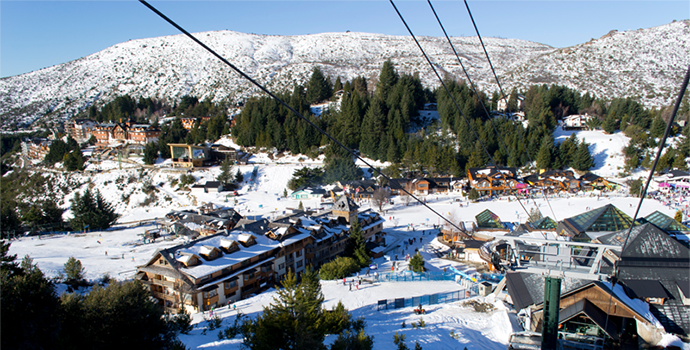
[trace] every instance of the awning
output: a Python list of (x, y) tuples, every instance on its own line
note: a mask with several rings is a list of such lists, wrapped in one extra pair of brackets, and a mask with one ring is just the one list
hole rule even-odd
[[(597, 307), (586, 299), (581, 299), (581, 300), (559, 311), (559, 325), (581, 314), (583, 314), (591, 320), (614, 340), (618, 340), (618, 335), (617, 326), (613, 323), (611, 319), (606, 317), (606, 313)], [(603, 325), (607, 323), (606, 327)]]
[(646, 298), (650, 297), (663, 298), (668, 298), (668, 294), (660, 283), (656, 280), (634, 280), (625, 280), (623, 281), (626, 286), (634, 294), (632, 298)]
[(206, 292), (208, 292), (216, 289), (219, 288), (219, 285), (212, 284), (214, 285), (210, 285), (202, 289), (201, 290), (201, 291)]

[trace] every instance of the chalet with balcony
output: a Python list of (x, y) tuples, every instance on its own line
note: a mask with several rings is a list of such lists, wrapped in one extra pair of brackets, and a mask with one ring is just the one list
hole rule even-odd
[[(308, 264), (317, 267), (342, 254), (349, 238), (349, 221), (358, 218), (365, 239), (376, 242), (381, 239), (383, 219), (375, 212), (367, 211), (358, 214), (358, 208), (350, 198), (343, 196), (336, 202), (339, 210), (328, 210), (311, 217), (301, 212), (280, 217), (271, 223), (265, 219), (257, 221), (240, 219), (232, 229), (224, 229), (182, 245), (157, 251), (149, 262), (138, 269), (137, 278), (150, 287), (152, 294), (165, 309), (172, 312), (182, 306), (191, 310), (200, 311), (248, 297), (274, 285), (290, 270), (296, 273), (303, 272)], [(192, 223), (196, 225), (195, 218), (207, 218), (218, 210), (207, 204), (197, 212), (183, 211), (172, 212), (165, 217), (174, 222), (172, 226)], [(205, 223), (211, 226), (220, 221), (218, 217)], [(186, 230), (193, 232), (189, 227), (181, 226)]]
[(307, 233), (298, 232), (289, 236), (285, 236), (278, 240), (268, 238), (264, 233), (268, 227), (268, 221), (262, 220), (238, 228), (198, 239), (189, 243), (161, 250), (155, 253), (151, 260), (138, 268), (137, 278), (149, 287), (153, 296), (161, 306), (170, 311), (177, 310), (181, 307), (197, 312), (242, 299), (273, 286), (280, 270), (279, 257), (289, 255), (294, 259), (297, 255), (304, 255), (305, 240), (311, 241), (311, 236)]
[(512, 167), (502, 167), (490, 166), (485, 168), (469, 168), (467, 174), (470, 187), (476, 190), (482, 195), (488, 195), (508, 193), (512, 193), (525, 188), (527, 186), (519, 180), (517, 173), (517, 169)]

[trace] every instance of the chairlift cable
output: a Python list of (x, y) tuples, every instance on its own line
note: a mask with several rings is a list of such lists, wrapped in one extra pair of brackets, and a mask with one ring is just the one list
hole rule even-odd
[[(391, 183), (391, 178), (367, 162), (355, 152), (340, 142), (293, 108), (266, 88), (231, 63), (206, 45), (172, 20), (159, 11), (154, 7), (144, 0), (138, 1), (181, 32), (228, 66), (232, 69), (285, 107), (313, 127), (319, 132), (327, 137), (378, 174), (384, 177)], [(424, 202), (402, 187), (400, 189), (415, 200), (456, 229), (461, 232), (463, 231), (454, 223), (447, 219)]]
[[(482, 38), (474, 19), (468, 4), (466, 0), (464, 0), (465, 5), (477, 35), (486, 57), (491, 69), (492, 73), (499, 88), (500, 93), (502, 98), (506, 103), (506, 109), (510, 115), (510, 108), (508, 104), (508, 96), (506, 96), (501, 84), (498, 78), (485, 46)], [(529, 161), (531, 164), (533, 161), (529, 153), (529, 151), (525, 143), (523, 134), (518, 132), (522, 144)], [(546, 195), (544, 196), (555, 219), (557, 220), (555, 213)], [(538, 207), (537, 205), (537, 210), (539, 210)]]
[[(482, 148), (489, 158), (491, 163), (497, 168), (498, 172), (503, 178), (506, 185), (508, 182), (503, 172), (499, 170), (497, 164), (483, 143), (467, 118), (462, 111), (457, 102), (450, 92), (448, 88), (424, 50), (406, 22), (404, 18), (392, 0), (389, 0), (391, 4), (413, 39), (427, 62), (454, 104), (456, 108), (467, 124)], [(529, 217), (528, 212), (520, 199), (516, 196), (518, 202)]]
[[(475, 85), (470, 77), (461, 60), (445, 29), (430, 0), (427, 0), (428, 3), (447, 40), (457, 59), (473, 91), (478, 98), (482, 107), (496, 134), (504, 151), (510, 160), (511, 157), (508, 151), (502, 136), (498, 131), (489, 112), (481, 99)], [(531, 198), (538, 211), (538, 205), (534, 197), (528, 195), (527, 198)], [(556, 219), (555, 214), (552, 209), (551, 209), (552, 213)], [(529, 158), (529, 153), (526, 151), (531, 163), (531, 158)], [(550, 203), (547, 198), (547, 202), (551, 208)], [(520, 134), (520, 135), (522, 139), (522, 134)], [(515, 161), (517, 165), (517, 160), (515, 160)], [(520, 194), (518, 193), (516, 197)], [(524, 140), (523, 145), (524, 147)]]

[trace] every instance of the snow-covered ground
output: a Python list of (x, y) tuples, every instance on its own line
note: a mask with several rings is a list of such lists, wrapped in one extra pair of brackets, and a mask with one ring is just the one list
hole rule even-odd
[[(420, 320), (409, 308), (376, 311), (377, 300), (413, 297), (465, 289), (456, 282), (391, 282), (362, 286), (357, 292), (333, 281), (323, 281), (322, 285), (327, 307), (334, 306), (340, 299), (355, 317), (364, 316), (367, 322), (366, 332), (374, 337), (376, 349), (394, 349), (393, 334), (397, 331), (406, 335), (406, 343), (412, 348), (416, 340), (426, 349), (504, 349), (512, 330), (519, 330), (510, 317), (512, 311), (499, 300), (487, 300), (497, 307), (489, 313), (478, 313), (458, 302), (424, 307), (430, 312), (423, 316), (426, 328), (412, 330), (411, 323)], [(234, 207), (244, 217), (273, 217), (299, 205), (298, 201), (281, 197), (293, 172), (304, 166), (320, 166), (320, 159), (312, 160), (303, 156), (286, 156), (276, 159), (263, 154), (251, 157), (255, 164), (236, 166), (233, 173), (239, 169), (243, 174), (245, 181), (236, 198), (225, 194), (206, 193), (195, 196), (177, 190), (170, 183), (182, 173), (165, 168), (166, 162), (157, 164), (157, 169), (144, 169), (134, 164), (105, 161), (99, 165), (99, 172), (88, 179), (108, 200), (114, 203), (122, 215), (120, 222), (129, 222), (161, 217), (171, 210), (211, 202)], [(9, 252), (18, 256), (30, 255), (48, 276), (56, 276), (70, 255), (82, 261), (88, 279), (97, 279), (106, 274), (120, 280), (133, 278), (137, 267), (146, 263), (157, 249), (165, 248), (182, 242), (160, 240), (156, 243), (142, 244), (141, 236), (150, 225), (119, 230), (43, 237), (24, 237), (13, 241)], [(525, 222), (529, 211), (535, 207), (558, 221), (610, 203), (632, 216), (639, 200), (620, 193), (603, 196), (584, 195), (552, 198), (547, 202), (544, 197), (522, 202), (527, 211), (515, 200), (504, 200), (470, 203), (458, 193), (424, 196), (428, 205), (439, 213), (456, 221), (475, 221), (474, 216), (488, 208), (506, 222)], [(472, 274), (473, 268), (436, 257), (436, 250), (444, 247), (433, 241), (428, 230), (435, 224), (443, 224), (442, 220), (420, 205), (407, 205), (394, 196), (392, 204), (384, 207), (386, 242), (393, 249), (389, 255), (402, 254), (396, 246), (408, 238), (420, 238), (406, 252), (419, 248), (430, 270), (439, 270), (451, 265)], [(578, 137), (590, 143), (597, 162), (595, 172), (610, 179), (622, 162), (617, 157), (628, 140), (620, 134), (606, 135), (599, 132), (579, 132)], [(217, 331), (202, 334), (205, 324), (202, 314), (195, 314), (195, 330), (180, 337), (190, 348), (240, 348), (240, 339), (218, 341)], [(274, 294), (270, 291), (235, 304), (247, 315), (256, 315), (271, 301)], [(158, 197), (170, 197), (147, 206), (140, 206), (146, 195), (137, 189), (141, 187), (140, 178), (147, 178), (159, 190)], [(645, 216), (657, 210), (673, 217), (676, 209), (667, 207), (658, 201), (646, 199), (639, 216)], [(216, 167), (192, 172), (198, 183), (214, 180), (220, 169)], [(220, 307), (215, 313), (224, 318), (224, 327), (231, 324), (236, 312)], [(381, 271), (391, 270), (392, 263), (384, 258), (375, 260)], [(303, 200), (304, 207), (319, 208), (320, 200)], [(123, 191), (130, 194), (128, 204), (121, 203)], [(359, 205), (364, 209), (375, 207), (363, 200)], [(254, 183), (249, 182), (255, 167), (258, 173)], [(567, 133), (556, 134), (556, 140), (567, 137)], [(690, 344), (682, 344), (684, 349), (690, 349)], [(416, 230), (407, 230), (410, 223)], [(407, 328), (401, 328), (404, 320)], [(66, 198), (63, 207), (70, 201)]]

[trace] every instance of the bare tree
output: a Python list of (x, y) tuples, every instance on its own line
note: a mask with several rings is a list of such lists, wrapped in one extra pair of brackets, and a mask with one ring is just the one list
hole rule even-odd
[(403, 201), (405, 204), (405, 206), (408, 206), (412, 199), (412, 198), (409, 194), (405, 193), (403, 193), (399, 196), (401, 196)]
[(389, 200), (390, 195), (389, 191), (381, 187), (379, 187), (374, 191), (373, 196), (374, 203), (378, 206), (378, 211), (382, 213), (382, 208), (384, 204)]

